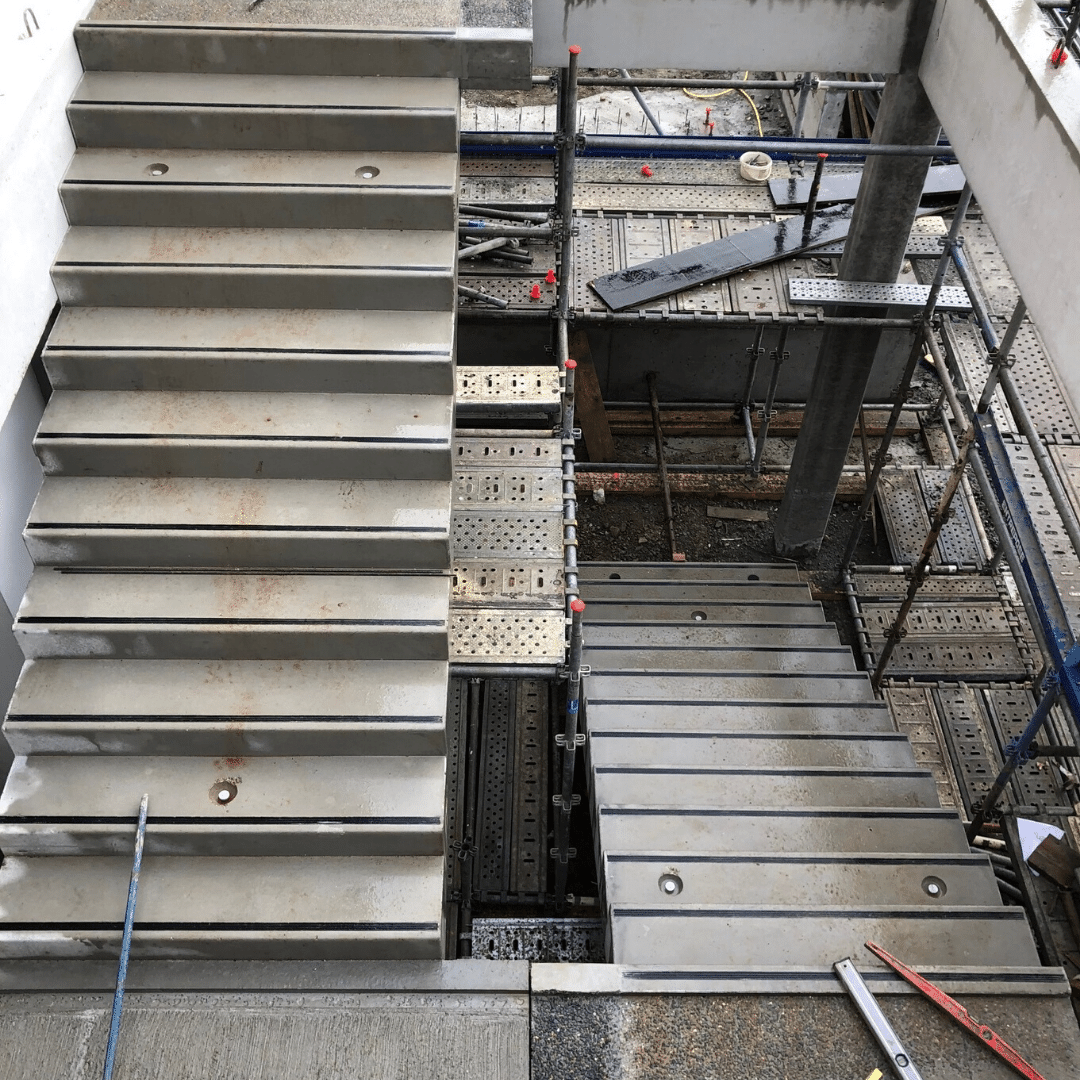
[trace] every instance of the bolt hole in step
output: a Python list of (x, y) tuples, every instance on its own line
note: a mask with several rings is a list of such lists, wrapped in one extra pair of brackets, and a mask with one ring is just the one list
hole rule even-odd
[(939, 899), (945, 896), (947, 888), (943, 880), (935, 876), (927, 876), (921, 883), (922, 888), (925, 893), (932, 898)]
[(210, 789), (210, 797), (211, 801), (218, 805), (225, 805), (233, 800), (238, 795), (238, 789), (236, 784), (230, 781), (218, 781), (213, 784)]
[(660, 876), (658, 883), (661, 892), (667, 896), (675, 896), (681, 893), (683, 886), (682, 878), (676, 873), (670, 872)]
[(154, 177), (164, 176), (169, 170), (168, 164), (159, 162), (149, 164), (146, 170), (147, 174)]
[(699, 610), (695, 610), (691, 612), (691, 619), (694, 621), (704, 621), (708, 618), (706, 612)]
[(751, 574), (747, 576), (747, 580), (752, 581), (756, 581), (760, 580), (760, 576), (755, 574)]
[(612, 580), (617, 580), (621, 579), (621, 574), (617, 573), (611, 573), (608, 578)]
[(356, 176), (362, 179), (372, 179), (376, 177), (380, 174), (380, 170), (376, 167), (372, 165), (364, 165), (356, 170)]

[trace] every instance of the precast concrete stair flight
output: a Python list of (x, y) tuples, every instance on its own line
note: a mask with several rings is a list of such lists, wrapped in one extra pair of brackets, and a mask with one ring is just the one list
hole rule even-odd
[(717, 979), (759, 977), (775, 986), (828, 972), (835, 961), (854, 954), (874, 966), (862, 943), (872, 938), (910, 963), (954, 971), (1003, 970), (1019, 984), (1039, 960), (1022, 909), (1003, 907), (987, 858), (970, 853), (958, 814), (940, 807), (932, 773), (917, 766), (909, 740), (894, 730), (890, 718), (794, 568), (770, 566), (583, 564), (579, 571), (585, 612), (586, 716), (592, 799), (613, 962), (675, 970), (707, 967)]
[(86, 70), (68, 108), (77, 150), (59, 191), (70, 226), (52, 271), (63, 306), (42, 354), (54, 390), (34, 445), (47, 475), (24, 534), (37, 568), (16, 620), (26, 660), (4, 727), (17, 758), (0, 802), (0, 957), (90, 957), (117, 953), (139, 798), (148, 792), (150, 809), (133, 955), (154, 957), (432, 959), (443, 956), (444, 817), (460, 85), (509, 88), (531, 85), (530, 34), (516, 31), (85, 23), (75, 33)]

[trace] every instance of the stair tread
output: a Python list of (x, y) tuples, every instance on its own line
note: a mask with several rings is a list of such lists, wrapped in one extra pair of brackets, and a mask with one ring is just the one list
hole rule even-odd
[[(148, 830), (162, 828), (165, 819), (228, 828), (231, 823), (251, 825), (262, 819), (272, 828), (277, 821), (367, 821), (388, 826), (418, 824), (441, 830), (444, 798), (445, 760), (434, 756), (396, 757), (258, 757), (231, 759), (180, 757), (38, 755), (16, 759), (0, 800), (0, 827), (12, 818), (101, 819), (128, 833), (142, 793), (149, 793), (152, 814)], [(220, 783), (231, 783), (236, 794), (224, 804), (215, 799)]]
[[(779, 582), (791, 584), (803, 584), (802, 576), (796, 568), (781, 564), (732, 563), (631, 563), (586, 561), (579, 564), (579, 579), (581, 584), (620, 580), (624, 583), (635, 581), (664, 582), (678, 583), (687, 581), (718, 582), (733, 581), (748, 582), (753, 574), (760, 582)], [(613, 579), (610, 575), (618, 573), (620, 578)]]
[[(224, 150), (167, 148), (83, 147), (77, 149), (61, 183), (129, 183), (168, 190), (179, 184), (310, 187), (343, 187), (362, 195), (385, 188), (401, 188), (418, 191), (447, 190), (457, 194), (458, 160), (456, 153), (365, 151), (362, 163), (356, 151)], [(357, 169), (373, 165), (378, 171), (371, 179), (357, 176)], [(153, 176), (147, 168), (154, 163), (168, 164), (168, 172)]]
[(621, 672), (602, 670), (589, 675), (589, 700), (608, 702), (656, 701), (669, 703), (688, 702), (710, 705), (714, 702), (763, 699), (835, 701), (844, 700), (870, 703), (874, 700), (868, 677), (860, 672), (811, 673), (772, 671), (705, 673), (690, 671)]
[[(750, 852), (733, 854), (698, 854), (673, 857), (671, 853), (608, 853), (605, 858), (605, 893), (608, 904), (677, 908), (689, 905), (742, 905), (828, 907), (841, 903), (947, 906), (996, 905), (1000, 897), (986, 856), (970, 854), (929, 855), (906, 853), (859, 855)], [(668, 895), (664, 890), (664, 878), (677, 878), (669, 887), (679, 890)], [(925, 887), (932, 879), (940, 891), (934, 896)]]
[(593, 767), (622, 764), (707, 766), (767, 766), (785, 768), (790, 765), (828, 765), (838, 767), (914, 767), (915, 758), (908, 739), (903, 734), (861, 731), (846, 734), (814, 731), (752, 731), (722, 733), (706, 731), (605, 730), (590, 722), (589, 757)]
[(678, 602), (699, 602), (709, 605), (743, 602), (764, 603), (783, 601), (794, 603), (811, 603), (809, 588), (800, 583), (777, 582), (752, 583), (737, 581), (595, 581), (582, 584), (581, 596), (587, 605), (605, 602), (622, 601), (636, 603), (651, 600)]
[(770, 648), (835, 648), (839, 646), (839, 637), (833, 624), (821, 622), (807, 625), (789, 624), (754, 625), (687, 620), (677, 623), (589, 622), (584, 645), (589, 648), (606, 646), (632, 648), (661, 648), (674, 647), (692, 649), (765, 647)]
[(652, 623), (700, 625), (730, 624), (753, 625), (793, 624), (804, 625), (824, 624), (824, 613), (820, 604), (814, 602), (776, 601), (749, 601), (730, 603), (709, 600), (672, 602), (661, 600), (636, 602), (625, 600), (595, 600), (588, 602), (583, 619), (586, 627), (612, 622), (619, 623), (633, 622), (644, 629)]
[(788, 730), (811, 730), (823, 732), (895, 732), (895, 726), (887, 705), (870, 700), (839, 702), (825, 700), (803, 701), (778, 696), (754, 701), (702, 702), (675, 704), (661, 700), (628, 702), (617, 700), (604, 701), (595, 699), (590, 692), (587, 707), (589, 731), (639, 731), (645, 729), (661, 734), (704, 731), (743, 732), (757, 728), (763, 731)]
[(459, 96), (456, 78), (339, 75), (332, 78), (318, 75), (252, 74), (116, 71), (85, 71), (72, 97), (71, 105), (129, 103), (133, 105), (164, 105), (186, 111), (199, 104), (250, 110), (262, 107), (313, 109), (328, 107), (374, 110), (430, 110), (457, 114)]
[(730, 807), (756, 806), (807, 807), (939, 807), (936, 784), (930, 771), (911, 767), (894, 768), (813, 766), (751, 767), (648, 765), (593, 765), (593, 785), (595, 801), (607, 808), (623, 805), (669, 807), (676, 799), (689, 806)]
[(618, 963), (647, 964), (760, 963), (767, 955), (770, 965), (785, 966), (830, 963), (846, 955), (864, 956), (863, 943), (870, 938), (917, 967), (929, 964), (965, 964), (1021, 966), (1037, 964), (1037, 953), (1022, 909), (999, 907), (843, 907), (804, 911), (797, 908), (735, 907), (691, 910), (635, 909), (617, 906), (612, 911), (613, 948)]
[(384, 274), (395, 270), (453, 275), (457, 240), (452, 230), (380, 229), (344, 229), (111, 226), (82, 225), (69, 228), (57, 254), (53, 269), (84, 269), (131, 266), (167, 268), (188, 268), (205, 272), (208, 268), (286, 269), (296, 273), (309, 269), (367, 270)]
[(449, 579), (443, 576), (318, 574), (168, 573), (66, 573), (38, 569), (32, 577), (18, 614), (18, 623), (78, 621), (84, 623), (179, 621), (230, 624), (261, 620), (329, 626), (372, 623), (411, 625), (445, 625), (448, 613)]
[(346, 481), (278, 479), (202, 478), (76, 477), (46, 476), (29, 517), (28, 529), (47, 529), (62, 523), (82, 528), (109, 529), (127, 526), (151, 526), (161, 528), (228, 528), (232, 530), (310, 529), (395, 532), (404, 534), (417, 529), (449, 535), (451, 484), (439, 481), (362, 480)]
[[(143, 863), (135, 935), (153, 924), (208, 923), (207, 932), (212, 932), (213, 924), (333, 924), (437, 922), (442, 890), (442, 858), (435, 856), (270, 857), (221, 859), (212, 857), (161, 857), (148, 854)], [(122, 926), (131, 858), (103, 856), (54, 858), (8, 857), (0, 871), (0, 930), (5, 922), (49, 924), (101, 922), (116, 930)]]
[(931, 808), (833, 807), (788, 808), (778, 807), (713, 808), (692, 806), (654, 807), (599, 807), (599, 842), (602, 851), (671, 851), (673, 859), (683, 852), (734, 852), (757, 851), (794, 852), (878, 852), (917, 851), (952, 853), (967, 849), (963, 827), (955, 811)]
[(446, 704), (448, 669), (446, 661), (375, 661), (345, 660), (284, 662), (269, 660), (124, 660), (42, 659), (25, 664), (9, 709), (9, 718), (56, 715), (112, 718), (168, 716), (256, 721), (262, 719), (323, 719), (339, 717), (388, 723), (406, 719), (441, 720)]
[(643, 645), (637, 648), (620, 645), (595, 645), (588, 642), (583, 650), (583, 659), (595, 673), (645, 671), (669, 668), (719, 674), (726, 670), (747, 671), (751, 670), (814, 673), (855, 671), (853, 655), (846, 646), (741, 648), (737, 646), (693, 647)]
[(392, 395), (183, 391), (84, 391), (58, 391), (51, 396), (40, 424), (37, 440), (57, 438), (89, 439), (114, 436), (170, 440), (205, 437), (223, 438), (237, 441), (281, 439), (405, 443), (446, 445), (448, 469), (453, 407), (453, 397), (437, 395)]
[(254, 352), (330, 352), (358, 356), (381, 352), (393, 356), (430, 355), (452, 359), (455, 313), (402, 310), (273, 309), (269, 308), (125, 308), (63, 307), (46, 345), (46, 352), (65, 349), (137, 350), (158, 349), (183, 354), (216, 350), (228, 356)]
[[(179, 70), (326, 75), (361, 74), (380, 76), (411, 75), (459, 78), (470, 87), (528, 88), (531, 74), (531, 30), (489, 27), (399, 27), (400, 11), (385, 26), (227, 25), (141, 22), (90, 19), (76, 25), (75, 37), (86, 70)], [(427, 8), (423, 19), (435, 21), (434, 12)]]

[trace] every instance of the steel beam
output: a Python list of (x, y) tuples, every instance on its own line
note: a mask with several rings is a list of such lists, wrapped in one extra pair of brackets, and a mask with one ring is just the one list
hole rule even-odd
[(534, 65), (561, 66), (569, 45), (579, 44), (590, 65), (595, 68), (741, 70), (896, 72), (900, 62), (911, 3), (869, 4), (846, 0), (810, 5), (794, 0), (783, 0), (767, 5), (730, 3), (725, 0), (624, 0), (600, 4), (579, 0), (533, 0)]

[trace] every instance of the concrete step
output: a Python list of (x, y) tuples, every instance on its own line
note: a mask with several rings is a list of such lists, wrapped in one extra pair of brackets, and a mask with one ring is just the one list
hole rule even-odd
[(124, 308), (63, 307), (43, 352), (43, 361), (54, 390), (162, 390), (453, 395), (454, 312), (309, 309), (210, 308)]
[(304, 308), (454, 311), (456, 305), (455, 268), (456, 235), (453, 231), (274, 228), (177, 228), (80, 226), (68, 230), (51, 270), (54, 286), (62, 303), (73, 306), (240, 308)]
[(586, 614), (585, 644), (590, 648), (609, 646), (704, 649), (719, 648), (834, 649), (840, 642), (834, 624), (815, 621), (809, 625), (777, 623), (761, 625), (694, 620), (667, 623), (657, 622), (588, 622), (588, 608)]
[(238, 151), (84, 148), (77, 150), (59, 190), (71, 226), (285, 228), (407, 230), (448, 230), (456, 234), (457, 156), (452, 154), (371, 152), (358, 164), (357, 152)]
[(802, 700), (821, 702), (853, 701), (871, 703), (874, 698), (865, 673), (831, 673), (819, 675), (790, 672), (728, 672), (706, 675), (694, 672), (654, 670), (646, 674), (611, 671), (595, 672), (588, 676), (586, 687), (589, 702), (657, 702), (669, 705), (681, 703), (709, 705), (715, 702), (736, 703), (741, 701)]
[(448, 668), (446, 661), (320, 661), (44, 659), (25, 663), (9, 708), (3, 734), (16, 754), (201, 755), (238, 763), (251, 756), (344, 755), (444, 755)]
[(766, 806), (793, 807), (939, 807), (936, 784), (931, 773), (923, 769), (817, 766), (691, 766), (614, 764), (594, 766), (593, 794), (598, 805), (668, 806), (677, 801), (693, 806), (723, 807)]
[[(300, 857), (172, 858), (149, 855), (143, 863), (132, 951), (134, 958), (163, 957), (245, 959), (439, 959), (443, 955), (440, 931), (444, 860), (440, 857)], [(0, 957), (93, 957), (118, 955), (131, 864), (130, 853), (124, 857), (38, 858), (7, 857), (0, 869)]]
[(586, 627), (610, 622), (621, 623), (632, 622), (644, 627), (653, 622), (690, 624), (703, 623), (738, 624), (782, 624), (811, 625), (824, 623), (824, 615), (820, 603), (758, 600), (728, 603), (713, 601), (690, 601), (672, 602), (661, 599), (633, 601), (624, 600), (586, 599), (587, 607), (584, 616)]
[(356, 480), (350, 481), (46, 476), (23, 533), (29, 553), (38, 565), (92, 566), (354, 568), (448, 569), (451, 484), (439, 481)]
[(136, 22), (97, 19), (77, 24), (74, 36), (84, 68), (89, 71), (168, 71), (284, 75), (418, 77), (459, 79), (467, 89), (529, 89), (531, 85), (531, 30), (477, 27), (386, 29), (346, 26), (224, 25)]
[(689, 766), (708, 767), (731, 766), (830, 766), (836, 768), (858, 768), (869, 767), (908, 769), (916, 766), (915, 757), (907, 737), (898, 733), (858, 731), (844, 734), (818, 731), (736, 732), (688, 731), (612, 731), (599, 729), (589, 716), (589, 760), (594, 768), (619, 765)]
[(597, 813), (600, 829), (600, 845), (602, 852), (670, 852), (673, 859), (686, 852), (695, 852), (882, 853), (899, 851), (952, 854), (966, 850), (968, 842), (956, 811), (930, 808), (783, 808), (775, 807), (711, 808), (686, 805), (664, 807), (600, 806)]
[(725, 563), (654, 563), (582, 562), (579, 566), (579, 579), (582, 584), (621, 580), (624, 584), (661, 582), (682, 583), (697, 582), (706, 583), (729, 582), (768, 582), (790, 584), (804, 584), (797, 567), (781, 564)]
[(829, 965), (847, 956), (865, 957), (864, 942), (872, 939), (913, 966), (944, 965), (1028, 966), (1037, 963), (1037, 954), (1023, 910), (1018, 907), (904, 907), (896, 905), (838, 906), (806, 910), (796, 906), (700, 906), (667, 909), (654, 906), (616, 906), (612, 910), (612, 940), (615, 963), (674, 966), (691, 965), (755, 965), (767, 958), (771, 966)]
[(724, 703), (710, 702), (674, 703), (650, 700), (627, 701), (617, 697), (605, 699), (597, 695), (590, 676), (586, 681), (587, 694), (586, 715), (589, 732), (649, 731), (664, 734), (700, 733), (763, 733), (808, 731), (822, 733), (896, 732), (888, 706), (872, 701), (800, 701), (788, 698), (736, 701)]
[(596, 673), (620, 671), (624, 673), (674, 669), (707, 673), (719, 673), (727, 670), (800, 673), (855, 672), (852, 651), (845, 646), (826, 647), (813, 649), (778, 646), (761, 646), (750, 648), (728, 647), (701, 648), (675, 645), (660, 647), (648, 645), (639, 648), (617, 645), (592, 645), (591, 640), (583, 652), (583, 659)]
[(694, 603), (711, 607), (748, 602), (772, 604), (778, 602), (797, 605), (811, 603), (809, 588), (805, 584), (784, 582), (696, 581), (617, 581), (597, 580), (581, 586), (581, 597), (588, 605), (621, 601), (637, 604), (646, 601), (660, 601), (672, 604)]
[(35, 449), (47, 474), (118, 476), (199, 476), (339, 480), (366, 479), (450, 481), (453, 398), (437, 396), (157, 391), (59, 391), (50, 397), (35, 440)]
[(335, 660), (339, 659), (446, 660), (450, 578), (441, 576), (311, 574), (84, 572), (37, 569), (29, 584), (13, 628), (26, 658), (251, 659)]
[(146, 847), (151, 854), (223, 856), (334, 855), (440, 855), (443, 850), (444, 758), (430, 755), (415, 757), (260, 757), (226, 760), (220, 758), (46, 755), (15, 759), (0, 801), (0, 847), (6, 855), (80, 856), (129, 854), (141, 794), (150, 794)]
[(724, 855), (682, 855), (673, 863), (669, 853), (608, 854), (605, 859), (605, 889), (608, 903), (673, 909), (706, 904), (783, 905), (795, 902), (806, 908), (856, 902), (930, 908), (999, 904), (1000, 898), (987, 856), (970, 854), (929, 855), (915, 854), (846, 855), (753, 853)]
[(455, 79), (259, 74), (254, 75), (85, 71), (66, 111), (77, 146), (218, 149), (349, 151), (409, 151), (454, 153), (457, 149), (459, 90)]

